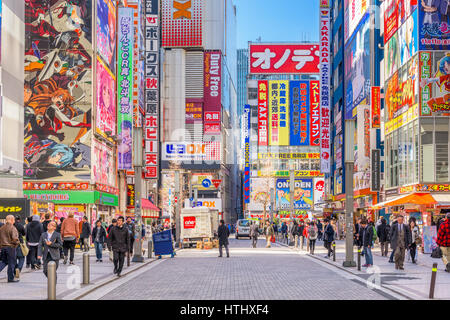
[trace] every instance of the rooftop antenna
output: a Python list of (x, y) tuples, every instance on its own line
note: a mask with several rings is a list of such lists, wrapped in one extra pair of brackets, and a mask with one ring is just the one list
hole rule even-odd
[(256, 37), (256, 41), (258, 42), (261, 42), (262, 39), (260, 35), (257, 39)]

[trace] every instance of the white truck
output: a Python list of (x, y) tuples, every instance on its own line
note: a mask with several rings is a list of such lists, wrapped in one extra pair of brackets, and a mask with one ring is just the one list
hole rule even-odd
[(206, 207), (196, 207), (192, 208), (185, 208), (181, 210), (180, 220), (181, 224), (180, 237), (183, 247), (191, 247), (196, 244), (197, 241), (202, 241), (206, 238), (213, 239), (218, 230), (219, 218), (218, 210), (213, 209)]

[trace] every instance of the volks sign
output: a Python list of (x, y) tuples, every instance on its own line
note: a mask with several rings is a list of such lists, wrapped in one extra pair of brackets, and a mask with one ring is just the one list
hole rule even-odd
[(187, 229), (191, 229), (195, 228), (196, 224), (196, 218), (195, 216), (191, 216), (189, 217), (184, 217), (184, 228)]
[(319, 73), (318, 65), (319, 65), (319, 44), (307, 44), (303, 43), (291, 44), (249, 44), (249, 68), (250, 74), (310, 74)]

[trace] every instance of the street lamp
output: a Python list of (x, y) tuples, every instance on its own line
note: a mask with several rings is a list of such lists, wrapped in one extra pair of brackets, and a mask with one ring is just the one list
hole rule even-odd
[(142, 234), (141, 230), (142, 226), (142, 215), (141, 210), (142, 202), (141, 204), (142, 195), (142, 177), (143, 155), (143, 148), (142, 144), (143, 138), (143, 132), (142, 127), (134, 127), (133, 130), (134, 131), (133, 138), (133, 147), (134, 157), (133, 162), (135, 178), (135, 191), (136, 195), (135, 206), (135, 232), (134, 236), (136, 240), (134, 244), (134, 255), (131, 262), (143, 262), (144, 260), (142, 253)]
[(356, 265), (354, 260), (353, 249), (353, 200), (354, 202), (353, 193), (353, 185), (354, 163), (354, 142), (355, 124), (355, 120), (350, 119), (345, 121), (345, 174), (346, 212), (345, 216), (346, 224), (346, 241), (345, 245), (346, 253), (346, 258), (342, 265), (345, 267), (355, 267)]

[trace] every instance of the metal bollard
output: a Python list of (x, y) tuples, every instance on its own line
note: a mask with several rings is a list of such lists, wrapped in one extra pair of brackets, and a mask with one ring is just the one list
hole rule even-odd
[(90, 264), (89, 257), (89, 253), (85, 252), (84, 254), (83, 252), (83, 284), (89, 284), (90, 282), (90, 267), (89, 262)]
[(48, 263), (47, 269), (48, 267), (47, 272), (48, 296), (48, 300), (56, 300), (56, 264), (53, 260)]
[(358, 262), (358, 271), (361, 271), (361, 248), (358, 248), (358, 260), (357, 258)]
[(430, 287), (429, 297), (430, 299), (434, 299), (434, 295), (436, 279), (437, 269), (438, 264), (437, 263), (433, 263), (432, 272)]
[(332, 246), (333, 244), (333, 261), (336, 261), (336, 244), (334, 240)]
[(149, 259), (152, 258), (153, 248), (153, 242), (154, 241), (150, 240), (148, 242), (148, 249), (147, 247), (148, 253), (148, 257)]

